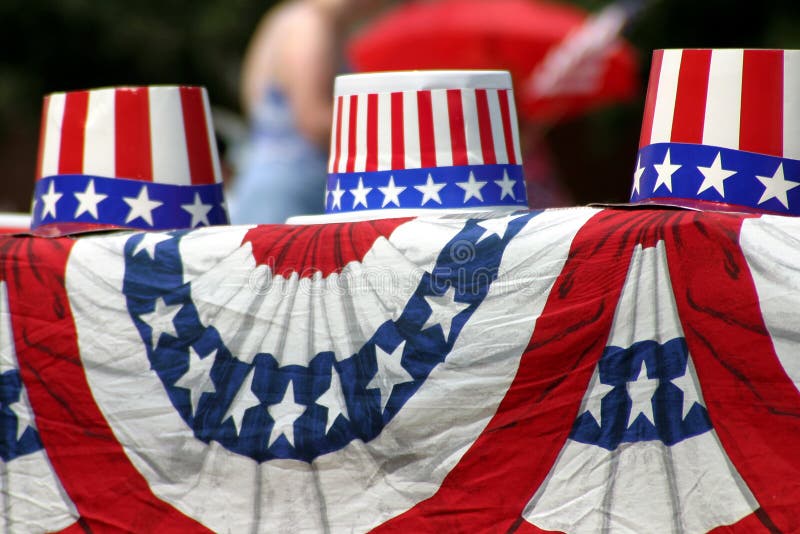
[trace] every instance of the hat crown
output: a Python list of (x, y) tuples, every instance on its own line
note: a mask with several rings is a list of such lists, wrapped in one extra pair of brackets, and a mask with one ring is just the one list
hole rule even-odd
[(110, 228), (168, 229), (227, 223), (227, 215), (223, 209), (222, 178), (207, 94), (204, 88), (191, 86), (142, 86), (109, 88), (53, 93), (44, 98), (32, 223), (34, 234), (55, 235)]
[(717, 204), (721, 207), (742, 211), (763, 211), (800, 215), (800, 173), (800, 50), (731, 49), (674, 49), (654, 51), (631, 199), (634, 203), (663, 201), (688, 206)]
[(338, 76), (335, 83), (333, 123), (326, 195), (326, 213), (384, 210), (429, 209), (490, 209), (498, 207), (527, 207), (527, 200), (522, 172), (517, 119), (510, 74), (506, 71), (406, 71)]

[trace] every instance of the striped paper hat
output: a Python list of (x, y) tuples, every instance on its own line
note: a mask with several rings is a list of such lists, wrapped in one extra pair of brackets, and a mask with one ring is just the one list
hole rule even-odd
[(765, 212), (800, 215), (800, 70), (800, 50), (677, 49), (654, 51), (631, 201), (635, 203), (667, 204), (694, 208)]
[(100, 89), (49, 94), (44, 100), (31, 227), (34, 235), (55, 236), (105, 229), (174, 229), (229, 223), (224, 201), (220, 168), (207, 95), (203, 87), (171, 86), (150, 86)]
[(518, 127), (510, 74), (506, 71), (406, 71), (338, 76), (335, 83), (333, 124), (325, 204), (328, 220), (339, 218), (393, 217), (433, 210), (449, 211), (506, 210), (527, 208), (527, 200), (521, 162)]

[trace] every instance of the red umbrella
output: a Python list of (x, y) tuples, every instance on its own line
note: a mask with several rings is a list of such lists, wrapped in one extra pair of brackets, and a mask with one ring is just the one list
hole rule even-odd
[(434, 69), (507, 69), (512, 73), (520, 114), (535, 120), (551, 120), (581, 113), (594, 106), (635, 96), (639, 88), (637, 59), (632, 47), (617, 36), (627, 16), (622, 8), (608, 9), (593, 18), (574, 6), (537, 0), (428, 0), (405, 3), (381, 17), (348, 42), (348, 59), (357, 72), (392, 70)]

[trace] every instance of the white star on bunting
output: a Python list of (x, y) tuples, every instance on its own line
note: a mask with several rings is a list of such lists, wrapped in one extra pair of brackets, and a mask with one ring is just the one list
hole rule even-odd
[(455, 301), (455, 290), (451, 285), (443, 296), (424, 296), (425, 300), (431, 309), (431, 314), (423, 325), (422, 330), (432, 327), (438, 324), (442, 328), (445, 340), (449, 339), (453, 318), (464, 310), (469, 307), (469, 304)]
[(379, 190), (384, 196), (383, 202), (381, 207), (386, 207), (388, 203), (392, 203), (399, 207), (400, 207), (399, 195), (408, 188), (406, 187), (396, 187), (393, 176), (391, 176), (386, 187), (378, 187)]
[(344, 397), (340, 377), (334, 366), (331, 366), (331, 381), (327, 390), (317, 399), (316, 404), (327, 408), (325, 435), (329, 432), (336, 420), (340, 415), (349, 420), (349, 415)]
[(47, 193), (41, 196), (41, 199), (43, 203), (42, 219), (46, 218), (49, 213), (54, 219), (56, 216), (56, 205), (63, 195), (63, 193), (56, 192), (54, 186), (54, 181), (51, 180), (48, 189)]
[(142, 233), (142, 238), (134, 248), (132, 255), (134, 256), (144, 250), (151, 258), (155, 259), (155, 248), (159, 243), (170, 240), (172, 236), (158, 233), (148, 233)]
[(74, 216), (76, 218), (83, 213), (89, 213), (94, 219), (98, 219), (98, 204), (107, 198), (108, 194), (100, 194), (96, 193), (93, 179), (89, 181), (89, 182), (86, 188), (83, 192), (78, 192), (74, 193), (75, 198), (78, 200), (79, 204), (76, 209)]
[(508, 174), (506, 170), (503, 171), (503, 180), (494, 180), (494, 183), (501, 188), (500, 200), (504, 199), (506, 196), (510, 196), (512, 199), (516, 200), (514, 189), (515, 181), (509, 179)]
[(701, 404), (696, 385), (690, 372), (690, 364), (687, 364), (687, 369), (685, 374), (681, 376), (672, 379), (671, 382), (680, 389), (681, 389), (683, 394), (682, 411), (682, 418), (686, 417), (688, 413), (695, 403)]
[(151, 328), (151, 346), (155, 348), (161, 335), (166, 334), (176, 338), (178, 337), (177, 331), (174, 322), (175, 316), (179, 313), (184, 304), (167, 305), (162, 296), (156, 300), (154, 311), (140, 315), (140, 319), (147, 323)]
[(279, 403), (268, 407), (267, 410), (274, 422), (268, 440), (268, 447), (271, 447), (274, 443), (281, 435), (285, 436), (292, 447), (295, 447), (294, 438), (294, 424), (299, 417), (303, 414), (306, 408), (304, 405), (297, 403), (293, 390), (293, 381), (290, 379), (283, 397)]
[(130, 207), (129, 213), (124, 223), (129, 223), (140, 217), (151, 226), (153, 225), (152, 211), (164, 203), (160, 201), (150, 200), (147, 187), (143, 185), (137, 197), (123, 197), (123, 201)]
[(261, 402), (252, 391), (252, 385), (255, 372), (251, 369), (238, 390), (222, 419), (224, 421), (231, 418), (238, 436), (242, 429), (242, 423), (246, 410), (261, 404)]
[(441, 205), (442, 203), (439, 193), (446, 185), (446, 183), (435, 183), (430, 173), (429, 173), (425, 184), (420, 186), (414, 186), (414, 188), (424, 194), (420, 206), (425, 205), (428, 201), (432, 200)]
[(660, 164), (655, 164), (654, 166), (658, 173), (655, 185), (653, 189), (654, 193), (662, 184), (672, 193), (672, 177), (675, 172), (683, 166), (677, 165), (671, 163), (670, 149), (668, 149), (666, 153), (664, 161)]
[(16, 439), (19, 440), (29, 426), (35, 428), (34, 420), (32, 415), (25, 388), (22, 386), (20, 390), (18, 400), (9, 404), (8, 407), (15, 415), (17, 420)]
[(350, 189), (350, 193), (352, 194), (354, 198), (352, 207), (354, 210), (356, 206), (360, 204), (367, 208), (368, 208), (367, 195), (371, 192), (373, 188), (369, 187), (365, 188), (363, 184), (363, 178), (359, 176), (358, 187), (356, 188)]
[(480, 181), (475, 179), (474, 173), (471, 170), (468, 177), (468, 181), (464, 182), (457, 182), (456, 185), (464, 190), (464, 197), (463, 202), (467, 202), (470, 198), (476, 198), (482, 201), (484, 200), (482, 196), (481, 189), (486, 185), (487, 181)]
[(592, 384), (585, 402), (586, 404), (584, 413), (590, 413), (599, 426), (602, 424), (602, 399), (615, 387), (601, 382), (599, 378), (599, 374), (596, 367), (592, 379)]
[(758, 176), (755, 177), (761, 182), (765, 189), (758, 203), (761, 204), (772, 198), (776, 198), (786, 209), (789, 209), (787, 192), (799, 186), (800, 183), (786, 180), (784, 176), (783, 164), (781, 162), (772, 177)]
[(333, 197), (332, 204), (332, 210), (337, 208), (341, 210), (341, 200), (346, 191), (340, 188), (340, 180), (337, 179), (336, 185), (336, 189), (329, 191)]
[(395, 386), (404, 383), (412, 382), (414, 379), (402, 365), (401, 360), (405, 344), (405, 339), (390, 353), (385, 352), (376, 344), (375, 347), (377, 370), (375, 375), (367, 385), (365, 389), (380, 389), (380, 395), (381, 413), (385, 410), (386, 406)]
[(640, 194), (641, 178), (646, 168), (641, 166), (641, 156), (638, 156), (637, 162), (636, 169), (634, 173), (634, 181), (632, 195), (634, 191), (636, 194)]
[(697, 166), (698, 170), (703, 174), (704, 178), (697, 192), (698, 194), (712, 187), (717, 191), (722, 198), (725, 198), (724, 185), (724, 181), (734, 175), (737, 171), (726, 170), (722, 167), (721, 154), (719, 151), (710, 167), (705, 167)]
[(208, 213), (213, 209), (213, 205), (202, 203), (199, 193), (195, 192), (194, 198), (192, 204), (182, 204), (181, 207), (184, 211), (188, 212), (191, 216), (191, 220), (190, 227), (193, 228), (202, 223), (207, 226), (209, 226)]
[(626, 384), (627, 389), (632, 402), (631, 410), (628, 424), (629, 428), (639, 414), (643, 414), (648, 418), (650, 422), (654, 422), (652, 402), (652, 398), (659, 384), (659, 379), (650, 379), (647, 375), (647, 371), (645, 361), (642, 361), (639, 373), (635, 380)]
[(509, 223), (521, 216), (515, 215), (509, 215), (509, 216), (486, 219), (477, 223), (475, 225), (487, 231), (477, 240), (476, 244), (494, 235), (498, 236), (501, 239), (503, 239), (507, 230)]
[(190, 346), (190, 353), (187, 371), (176, 381), (174, 385), (180, 388), (189, 390), (192, 409), (192, 415), (196, 415), (198, 408), (200, 399), (203, 393), (216, 393), (215, 387), (211, 379), (210, 372), (215, 360), (217, 350), (203, 358), (199, 355), (194, 348)]

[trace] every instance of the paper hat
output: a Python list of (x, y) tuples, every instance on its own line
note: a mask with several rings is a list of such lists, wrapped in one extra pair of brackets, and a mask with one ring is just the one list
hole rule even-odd
[(36, 235), (53, 236), (107, 229), (174, 229), (229, 223), (224, 203), (222, 179), (207, 95), (204, 88), (183, 86), (150, 86), (100, 89), (49, 94), (44, 100), (31, 226), (31, 231)]
[(800, 215), (800, 50), (678, 49), (654, 51), (640, 143), (630, 202), (673, 205), (693, 208)]
[(416, 215), (434, 210), (444, 211), (509, 210), (527, 208), (527, 200), (521, 162), (518, 126), (510, 74), (506, 71), (407, 71), (338, 76), (335, 82), (333, 122), (325, 206), (327, 220)]

